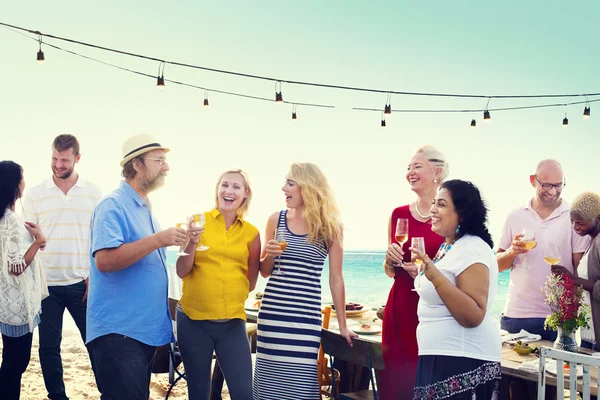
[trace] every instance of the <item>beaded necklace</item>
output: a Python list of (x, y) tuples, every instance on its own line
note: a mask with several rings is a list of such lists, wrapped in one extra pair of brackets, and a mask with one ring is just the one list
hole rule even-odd
[(456, 239), (454, 239), (451, 243), (443, 242), (438, 251), (432, 260), (434, 264), (441, 260), (446, 254), (448, 252), (449, 252), (456, 241)]

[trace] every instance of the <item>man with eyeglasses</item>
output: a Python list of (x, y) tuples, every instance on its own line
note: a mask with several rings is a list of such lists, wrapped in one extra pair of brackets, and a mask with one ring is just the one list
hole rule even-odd
[[(589, 243), (589, 239), (576, 234), (571, 226), (569, 206), (565, 200), (561, 199), (561, 194), (566, 184), (561, 165), (557, 160), (546, 159), (538, 164), (535, 174), (530, 176), (530, 182), (535, 190), (535, 195), (527, 204), (512, 211), (507, 217), (500, 240), (497, 257), (500, 272), (510, 269), (510, 281), (506, 304), (501, 320), (501, 328), (511, 333), (516, 333), (523, 329), (530, 333), (541, 335), (543, 340), (555, 340), (557, 332), (544, 329), (544, 322), (547, 315), (551, 314), (550, 307), (546, 304), (541, 288), (551, 273), (550, 266), (543, 259), (546, 247), (553, 246), (560, 255), (560, 265), (564, 266), (571, 272), (575, 271)], [(523, 238), (524, 228), (532, 233), (533, 238)], [(535, 242), (536, 246), (528, 251), (527, 242)]]
[(122, 175), (125, 179), (117, 189), (102, 199), (95, 208), (92, 220), (90, 283), (87, 328), (88, 338), (87, 345), (93, 357), (94, 373), (103, 399), (147, 400), (156, 347), (169, 343), (173, 339), (171, 318), (168, 307), (168, 282), (165, 247), (178, 246), (187, 243), (187, 231), (173, 227), (162, 232), (152, 212), (148, 198), (149, 194), (163, 185), (169, 166), (165, 157), (169, 149), (162, 146), (151, 135), (141, 134), (129, 138), (123, 146)]
[[(557, 332), (543, 329), (545, 318), (552, 312), (546, 303), (541, 289), (551, 272), (550, 265), (546, 264), (543, 257), (546, 247), (553, 246), (560, 254), (560, 264), (572, 272), (576, 269), (588, 245), (589, 239), (577, 235), (572, 228), (570, 219), (569, 206), (565, 200), (561, 199), (561, 194), (566, 184), (561, 164), (557, 161), (548, 159), (538, 163), (535, 173), (530, 176), (530, 183), (535, 190), (535, 195), (527, 204), (512, 211), (506, 219), (501, 236), (497, 253), (497, 259), (500, 272), (510, 269), (510, 280), (506, 303), (501, 319), (501, 328), (511, 333), (517, 333), (523, 330), (541, 336), (543, 340), (555, 341)], [(536, 397), (537, 383), (527, 383), (509, 378), (502, 380), (501, 397), (508, 397), (509, 390), (512, 399), (528, 399)], [(535, 247), (529, 250), (526, 246), (532, 242), (536, 242)], [(523, 237), (524, 230), (528, 230), (528, 237)]]

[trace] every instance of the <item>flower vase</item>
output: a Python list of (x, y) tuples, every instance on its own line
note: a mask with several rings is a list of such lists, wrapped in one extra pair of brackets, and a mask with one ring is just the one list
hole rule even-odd
[(578, 348), (575, 332), (569, 332), (562, 329), (562, 327), (557, 327), (557, 337), (554, 343), (554, 348), (560, 350), (577, 353)]

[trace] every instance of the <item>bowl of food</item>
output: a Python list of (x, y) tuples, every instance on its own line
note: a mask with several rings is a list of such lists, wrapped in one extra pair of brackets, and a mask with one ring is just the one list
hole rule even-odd
[(513, 347), (513, 351), (520, 355), (526, 355), (530, 354), (536, 350), (537, 348), (533, 346), (529, 346), (528, 342), (523, 344), (521, 341), (517, 341)]
[[(350, 317), (355, 316), (361, 315), (369, 311), (371, 309), (367, 306), (359, 303), (357, 303), (350, 302), (345, 304), (346, 316)], [(335, 307), (336, 306), (332, 305), (332, 312), (334, 313), (336, 312)]]

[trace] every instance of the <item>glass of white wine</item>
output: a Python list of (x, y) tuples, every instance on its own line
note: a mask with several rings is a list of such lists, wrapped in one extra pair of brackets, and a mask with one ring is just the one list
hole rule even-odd
[[(196, 227), (203, 227), (206, 221), (204, 213), (202, 213), (198, 212), (193, 215), (193, 222)], [(200, 236), (198, 244), (196, 251), (204, 251), (208, 249), (209, 249), (209, 247), (202, 244), (202, 236)]]
[(555, 244), (551, 242), (546, 245), (546, 246), (544, 250), (544, 255), (543, 257), (545, 262), (549, 264), (551, 266), (556, 265), (561, 262), (561, 257), (559, 247)]
[[(287, 247), (287, 243), (285, 235), (285, 231), (282, 229), (277, 228), (275, 234), (275, 239), (278, 243), (280, 247), (280, 248), (284, 252)], [(274, 266), (274, 269), (272, 273), (272, 275), (284, 275), (284, 273), (282, 269), (281, 268), (281, 256), (278, 256), (276, 260), (278, 265), (276, 269)]]
[[(521, 239), (525, 244), (525, 246), (529, 251), (533, 249), (537, 246), (537, 242), (535, 240), (535, 236), (534, 232), (528, 229), (523, 229), (522, 234), (523, 235)], [(527, 263), (527, 258), (528, 252), (524, 254), (523, 260), (523, 264), (529, 268), (530, 268), (528, 264)]]
[(409, 228), (408, 219), (404, 218), (399, 218), (396, 223), (395, 238), (401, 248), (408, 240)]
[[(417, 285), (416, 289), (411, 290), (419, 292), (421, 289), (422, 270), (423, 260), (419, 258), (416, 258), (412, 261), (418, 266), (418, 274), (416, 279), (418, 279)], [(413, 237), (411, 240), (411, 247), (419, 250), (425, 254), (425, 248), (424, 237)], [(416, 253), (412, 254), (416, 257)]]
[[(186, 230), (186, 232), (188, 228), (188, 224), (187, 222), (183, 222), (181, 223), (177, 223), (176, 226), (177, 228)], [(183, 246), (185, 245), (181, 245), (179, 248), (179, 251), (174, 255), (181, 256), (185, 256), (190, 255), (183, 251)]]

